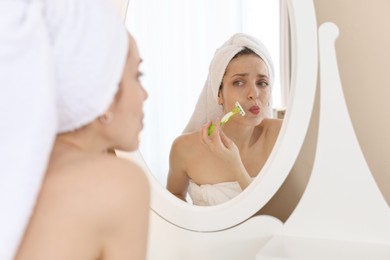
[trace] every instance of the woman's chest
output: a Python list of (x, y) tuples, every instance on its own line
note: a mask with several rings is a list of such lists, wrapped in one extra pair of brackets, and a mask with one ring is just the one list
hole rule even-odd
[[(187, 158), (187, 173), (190, 179), (199, 185), (202, 184), (214, 184), (223, 182), (236, 181), (235, 176), (231, 170), (232, 164), (224, 160), (211, 151), (203, 149), (195, 153), (193, 153), (191, 157)], [(252, 177), (256, 177), (264, 165), (270, 153), (260, 146), (257, 146), (240, 153), (240, 159), (249, 175)]]

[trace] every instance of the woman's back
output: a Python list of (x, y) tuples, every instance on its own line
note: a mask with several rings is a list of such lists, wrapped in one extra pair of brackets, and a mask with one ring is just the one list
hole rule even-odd
[[(108, 154), (94, 154), (80, 152), (57, 142), (54, 148), (49, 165), (36, 206), (18, 253), (16, 259), (42, 260), (93, 259), (145, 259), (147, 233), (134, 230), (138, 228), (143, 232), (148, 222), (148, 211), (149, 191), (146, 177), (135, 164), (120, 159)], [(139, 223), (135, 227), (134, 223)]]

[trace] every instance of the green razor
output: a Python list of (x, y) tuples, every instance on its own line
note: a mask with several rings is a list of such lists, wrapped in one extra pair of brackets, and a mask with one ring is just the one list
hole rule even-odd
[[(239, 113), (242, 116), (246, 115), (245, 114), (245, 112), (241, 106), (238, 101), (237, 101), (233, 110), (224, 115), (221, 120), (220, 123), (221, 126), (228, 122), (232, 116)], [(213, 132), (215, 127), (214, 123), (213, 125), (212, 123), (208, 129), (208, 133), (209, 137)]]

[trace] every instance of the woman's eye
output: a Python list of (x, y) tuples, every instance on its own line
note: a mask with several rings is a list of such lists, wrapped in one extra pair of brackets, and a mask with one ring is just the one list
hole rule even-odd
[(138, 72), (137, 75), (137, 80), (141, 80), (140, 79), (144, 74), (142, 72)]
[(244, 85), (244, 82), (240, 80), (236, 80), (238, 81), (234, 81), (233, 84), (234, 85), (236, 86), (240, 86)]
[(269, 86), (269, 83), (265, 81), (260, 81), (259, 83), (258, 81), (258, 86), (262, 87), (266, 87)]

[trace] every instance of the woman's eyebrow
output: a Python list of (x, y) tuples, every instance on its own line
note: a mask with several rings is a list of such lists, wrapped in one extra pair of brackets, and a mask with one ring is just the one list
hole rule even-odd
[(264, 74), (258, 74), (259, 77), (264, 78), (269, 78), (268, 75)]
[(250, 74), (248, 73), (238, 73), (231, 76), (231, 78), (232, 78), (236, 76), (241, 76), (242, 77), (247, 76)]
[[(239, 73), (232, 75), (231, 78), (238, 76), (243, 77), (247, 76), (250, 74), (248, 73)], [(268, 78), (268, 75), (262, 74), (258, 74), (256, 75), (262, 78)]]

